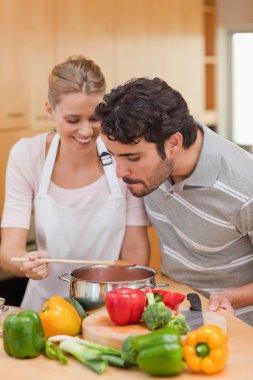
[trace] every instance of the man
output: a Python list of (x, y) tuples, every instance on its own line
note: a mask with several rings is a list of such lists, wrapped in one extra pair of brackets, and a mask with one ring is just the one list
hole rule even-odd
[(209, 309), (215, 311), (220, 307), (226, 309), (230, 314), (236, 311), (236, 315), (253, 326), (253, 156), (194, 120), (189, 112), (187, 104), (180, 93), (171, 88), (167, 83), (157, 78), (153, 79), (139, 78), (120, 86), (104, 97), (104, 102), (97, 107), (97, 113), (102, 125), (102, 136), (108, 149), (116, 159), (117, 175), (125, 181), (133, 195), (144, 198), (146, 207), (152, 224), (158, 233), (161, 250), (161, 272), (173, 279), (186, 284), (209, 297)]

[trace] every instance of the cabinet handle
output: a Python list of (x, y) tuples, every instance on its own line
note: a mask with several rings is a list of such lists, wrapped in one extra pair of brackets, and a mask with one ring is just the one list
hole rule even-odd
[(25, 115), (25, 113), (21, 112), (16, 112), (12, 113), (9, 113), (8, 112), (7, 117), (12, 118), (17, 118), (24, 117)]

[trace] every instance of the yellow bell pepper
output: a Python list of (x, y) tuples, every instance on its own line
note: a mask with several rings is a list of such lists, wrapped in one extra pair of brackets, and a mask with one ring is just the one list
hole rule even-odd
[(59, 296), (53, 296), (44, 303), (42, 307), (42, 310), (38, 313), (41, 319), (46, 339), (54, 335), (61, 335), (61, 334), (74, 336), (79, 334), (81, 327), (82, 321), (80, 317), (74, 307), (66, 300)]
[(209, 374), (215, 373), (220, 371), (224, 367), (228, 357), (227, 339), (227, 335), (225, 331), (219, 327), (214, 325), (204, 325), (198, 329), (191, 332), (187, 334), (186, 339), (184, 343), (183, 349), (184, 353), (184, 358), (186, 363), (191, 370), (195, 372), (203, 372)]

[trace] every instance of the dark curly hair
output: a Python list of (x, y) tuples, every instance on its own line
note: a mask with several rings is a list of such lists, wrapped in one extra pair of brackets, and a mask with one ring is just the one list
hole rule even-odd
[(195, 142), (197, 134), (197, 125), (190, 113), (186, 102), (180, 93), (172, 88), (164, 81), (158, 78), (151, 79), (147, 78), (137, 78), (129, 81), (111, 90), (111, 92), (105, 95), (102, 103), (97, 106), (96, 111), (97, 116), (101, 122), (102, 128), (102, 133), (106, 135), (110, 140), (132, 145), (137, 144), (143, 137), (147, 142), (155, 143), (159, 154), (163, 159), (165, 158), (164, 145), (165, 141), (173, 134), (177, 132), (181, 133), (183, 137), (183, 147), (187, 148)]

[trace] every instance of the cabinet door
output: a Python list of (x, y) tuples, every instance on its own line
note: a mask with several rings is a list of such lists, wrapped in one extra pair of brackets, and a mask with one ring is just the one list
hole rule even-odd
[(216, 62), (217, 64), (216, 55), (216, 30), (217, 26), (216, 15), (216, 0), (203, 0), (203, 16), (204, 30), (205, 52), (205, 64), (204, 68), (205, 70), (205, 116), (204, 120), (206, 124), (210, 126), (216, 131), (217, 120), (216, 103)]
[(94, 0), (90, 1), (84, 0), (57, 0), (57, 6), (56, 35), (57, 39), (56, 46), (58, 63), (64, 60), (69, 56), (81, 54), (95, 61), (101, 68), (105, 76), (107, 84), (109, 90), (115, 83), (116, 64), (115, 59), (115, 37), (114, 26), (115, 22), (114, 13), (114, 4), (115, 0)]
[(27, 40), (29, 20), (29, 16), (24, 7), (25, 3), (18, 0), (0, 0), (0, 58), (0, 84), (1, 88), (0, 95), (0, 129), (22, 127), (27, 127), (29, 120), (29, 84), (27, 80), (27, 67), (29, 63), (28, 59), (29, 55), (29, 47), (27, 44)]
[(53, 59), (54, 37), (53, 28), (55, 3), (54, 0), (0, 0), (0, 84), (1, 88), (0, 95), (0, 129), (19, 128), (44, 128), (48, 129), (51, 125), (45, 111), (45, 102), (47, 98), (47, 85), (48, 75), (53, 65)]
[(117, 55), (117, 80), (120, 84), (133, 77), (160, 77), (182, 94), (187, 101), (191, 112), (200, 119), (203, 115), (204, 105), (203, 95), (204, 89), (203, 51), (204, 47), (202, 20), (202, 0), (125, 0), (117, 1), (116, 33), (117, 43), (116, 47)]
[(55, 38), (54, 29), (56, 8), (56, 4), (55, 0), (22, 0), (26, 5), (27, 8), (29, 2), (29, 10), (27, 9), (30, 15), (29, 35), (27, 39), (27, 43), (29, 47), (28, 78), (30, 91), (29, 105), (30, 104), (30, 125), (33, 130), (53, 129), (53, 124), (49, 119), (45, 108), (45, 104), (47, 99), (48, 85), (48, 76), (56, 62), (54, 55), (55, 49)]

